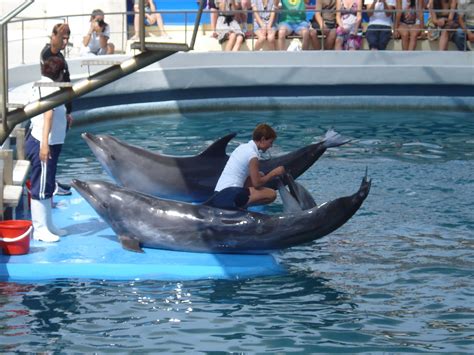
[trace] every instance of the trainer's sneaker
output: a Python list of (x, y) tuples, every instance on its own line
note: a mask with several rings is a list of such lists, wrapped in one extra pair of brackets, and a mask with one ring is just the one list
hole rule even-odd
[(54, 195), (63, 196), (67, 196), (72, 194), (71, 190), (70, 192), (70, 187), (67, 185), (56, 182), (56, 186), (55, 188)]

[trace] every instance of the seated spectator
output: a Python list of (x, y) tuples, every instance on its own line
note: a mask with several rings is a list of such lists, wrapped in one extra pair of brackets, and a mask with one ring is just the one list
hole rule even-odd
[(335, 48), (337, 50), (357, 50), (361, 48), (362, 38), (358, 33), (362, 18), (362, 0), (338, 0), (336, 4), (337, 13), (336, 16), (336, 20), (337, 24)]
[(385, 50), (392, 36), (392, 19), (395, 8), (395, 0), (372, 0), (367, 9), (367, 13), (369, 17), (369, 22), (366, 34), (367, 41), (371, 50)]
[(83, 38), (83, 47), (81, 50), (81, 55), (100, 55), (113, 54), (115, 49), (114, 45), (108, 42), (110, 37), (110, 27), (104, 20), (104, 13), (101, 9), (97, 9), (92, 12), (90, 19), (90, 27), (88, 33)]
[(332, 50), (334, 48), (336, 37), (336, 0), (317, 0), (315, 8), (315, 13), (311, 21), (312, 29), (310, 32), (310, 36), (313, 48), (314, 49), (321, 49), (321, 44), (319, 40), (319, 36), (324, 36), (324, 44), (323, 49)]
[[(212, 34), (210, 35), (214, 38), (217, 38), (216, 23), (217, 23), (218, 13), (218, 8), (216, 4), (219, 0), (203, 0), (206, 4), (204, 8), (210, 10), (211, 26)], [(200, 4), (200, 1), (197, 1), (198, 5)]]
[(398, 10), (396, 16), (394, 38), (398, 39), (401, 38), (402, 44), (402, 50), (416, 50), (418, 37), (419, 37), (424, 26), (423, 5), (424, 5), (423, 0), (397, 0), (396, 9)]
[(218, 39), (221, 44), (227, 41), (227, 43), (225, 47), (225, 51), (239, 51), (245, 38), (244, 34), (241, 29), (239, 24), (235, 18), (235, 14), (234, 11), (236, 8), (235, 0), (219, 0), (219, 10), (216, 28), (218, 35)]
[(416, 50), (418, 37), (422, 34), (421, 32), (424, 27), (424, 21), (423, 8), (424, 4), (423, 0), (397, 0), (397, 4), (396, 7), (398, 11), (396, 15), (394, 38), (398, 39), (401, 38), (402, 44), (402, 50)]
[(253, 25), (254, 31), (257, 36), (257, 40), (253, 49), (257, 51), (263, 48), (264, 43), (267, 41), (269, 50), (276, 50), (276, 45), (275, 41), (276, 29), (275, 25), (276, 15), (275, 11), (278, 5), (278, 0), (252, 0), (253, 19), (254, 21)]
[[(160, 32), (160, 36), (171, 38), (165, 30), (163, 20), (161, 14), (156, 13), (156, 8), (154, 0), (145, 0), (145, 12), (144, 25), (149, 26), (156, 24)], [(134, 0), (134, 13), (135, 11), (134, 20), (134, 34), (130, 40), (137, 40), (139, 37), (139, 10), (140, 12), (139, 5), (139, 0)]]
[(278, 28), (278, 50), (286, 50), (286, 36), (294, 34), (298, 35), (302, 37), (302, 49), (305, 50), (309, 49), (309, 24), (306, 20), (306, 5), (310, 0), (281, 0), (280, 22)]
[[(242, 30), (244, 33), (246, 37), (248, 37), (252, 35), (251, 31), (248, 31), (247, 21), (248, 19), (248, 13), (252, 8), (251, 0), (235, 0), (237, 10), (242, 10), (242, 12), (238, 13), (236, 16), (236, 20), (240, 23)], [(218, 2), (221, 0), (217, 0)]]
[(457, 4), (456, 0), (430, 0), (428, 5), (430, 13), (430, 20), (432, 24), (436, 26), (439, 31), (439, 50), (443, 50), (443, 51), (448, 49), (449, 40), (453, 35), (458, 26), (457, 20), (455, 17)]
[(467, 41), (474, 45), (474, 0), (458, 0), (458, 21), (459, 27), (454, 35), (453, 39), (458, 49), (462, 51), (468, 51), (470, 50), (467, 44)]

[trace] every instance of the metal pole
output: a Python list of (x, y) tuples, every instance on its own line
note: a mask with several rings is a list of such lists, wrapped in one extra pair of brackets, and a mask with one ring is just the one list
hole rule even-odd
[(1, 111), (2, 127), (5, 132), (8, 131), (7, 120), (7, 114), (8, 92), (8, 75), (7, 48), (8, 45), (6, 33), (7, 32), (6, 27), (7, 25), (2, 23), (0, 26), (0, 60), (0, 68), (2, 69), (1, 80), (1, 85), (0, 89), (1, 93), (0, 97), (0, 105)]
[(202, 15), (203, 10), (206, 4), (206, 1), (202, 0), (200, 0), (200, 6), (196, 17), (194, 29), (191, 41), (190, 46), (189, 46), (191, 50), (194, 49), (194, 45), (196, 40), (197, 34), (199, 27)]
[(144, 21), (145, 17), (144, 8), (144, 0), (139, 0), (139, 32), (140, 44), (140, 48), (141, 52), (145, 52), (145, 32)]
[(24, 44), (25, 38), (24, 28), (25, 22), (26, 21), (22, 20), (22, 51), (22, 64), (25, 64), (25, 48)]
[(9, 132), (7, 123), (7, 119), (8, 89), (8, 46), (7, 25), (9, 21), (26, 8), (34, 2), (34, 0), (26, 0), (25, 2), (0, 19), (0, 37), (1, 41), (0, 46), (0, 69), (2, 72), (2, 78), (0, 86), (1, 95), (0, 104), (1, 115), (2, 121), (2, 130), (5, 132)]

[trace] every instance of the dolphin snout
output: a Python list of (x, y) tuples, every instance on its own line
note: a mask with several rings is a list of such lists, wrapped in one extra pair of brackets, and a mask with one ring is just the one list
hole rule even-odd
[(73, 187), (77, 190), (84, 190), (87, 186), (88, 185), (84, 182), (73, 178), (71, 183)]
[(98, 139), (98, 137), (90, 133), (86, 132), (85, 132), (81, 134), (81, 137), (88, 142), (88, 141), (91, 142), (97, 143)]

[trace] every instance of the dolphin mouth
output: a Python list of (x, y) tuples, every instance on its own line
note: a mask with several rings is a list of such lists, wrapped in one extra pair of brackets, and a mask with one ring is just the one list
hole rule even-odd
[(81, 134), (81, 137), (87, 142), (92, 142), (96, 144), (96, 146), (99, 142), (99, 138), (91, 133), (85, 132)]
[(90, 201), (93, 199), (90, 188), (88, 183), (76, 179), (72, 179), (71, 184), (74, 189), (83, 197), (87, 200)]
[(87, 189), (87, 184), (82, 181), (76, 179), (72, 179), (71, 184), (78, 192), (85, 192)]

